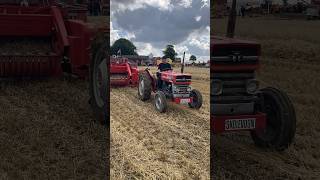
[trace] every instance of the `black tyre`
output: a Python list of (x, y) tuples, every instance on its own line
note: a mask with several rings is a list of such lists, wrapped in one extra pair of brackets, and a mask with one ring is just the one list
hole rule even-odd
[(95, 43), (95, 47), (96, 48), (92, 49), (92, 58), (90, 64), (89, 90), (90, 95), (90, 99), (89, 101), (96, 117), (96, 120), (102, 124), (106, 126), (109, 126), (109, 113), (108, 115), (109, 109), (109, 90), (108, 92), (109, 80), (108, 71), (109, 61), (106, 59), (110, 56), (108, 54), (107, 43), (105, 43), (99, 47)]
[(158, 91), (155, 95), (154, 103), (155, 107), (158, 112), (162, 113), (166, 112), (167, 108), (167, 102), (165, 94), (161, 91)]
[(192, 103), (189, 103), (189, 107), (192, 108), (198, 109), (202, 106), (202, 102), (203, 102), (201, 93), (198, 90), (194, 89), (190, 92), (190, 97), (194, 98), (193, 99)]
[(139, 99), (141, 99), (143, 101), (149, 100), (151, 96), (152, 87), (151, 86), (151, 80), (148, 74), (146, 73), (148, 72), (144, 72), (140, 74), (139, 75), (139, 80), (138, 89), (138, 93)]
[(267, 121), (266, 128), (263, 132), (259, 132), (253, 131), (251, 133), (252, 138), (256, 145), (260, 147), (270, 147), (280, 151), (287, 149), (292, 142), (293, 141), (296, 129), (296, 117), (295, 110), (292, 103), (287, 95), (283, 92), (275, 88), (269, 87), (261, 90), (262, 91), (263, 101), (264, 103), (262, 108), (262, 112), (266, 113), (267, 117)]

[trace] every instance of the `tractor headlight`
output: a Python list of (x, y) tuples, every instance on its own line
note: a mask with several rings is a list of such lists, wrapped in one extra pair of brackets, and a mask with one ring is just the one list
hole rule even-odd
[(218, 95), (222, 94), (223, 86), (223, 84), (221, 80), (212, 80), (211, 85), (211, 94), (214, 95)]
[(259, 82), (257, 80), (253, 79), (249, 80), (248, 80), (246, 84), (246, 90), (248, 94), (255, 94), (257, 91), (259, 87)]

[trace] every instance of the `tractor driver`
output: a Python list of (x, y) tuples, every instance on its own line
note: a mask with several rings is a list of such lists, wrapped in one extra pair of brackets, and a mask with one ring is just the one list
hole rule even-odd
[(173, 68), (171, 68), (171, 64), (168, 63), (169, 59), (170, 58), (166, 58), (164, 57), (163, 56), (162, 61), (158, 66), (158, 71), (163, 72), (161, 71), (170, 70)]
[(162, 88), (161, 72), (164, 71), (168, 70), (172, 70), (171, 64), (169, 62), (168, 64), (169, 58), (167, 58), (164, 56), (163, 58), (162, 56), (162, 61), (158, 66), (157, 76), (158, 80), (157, 82), (158, 88), (162, 89), (160, 88)]

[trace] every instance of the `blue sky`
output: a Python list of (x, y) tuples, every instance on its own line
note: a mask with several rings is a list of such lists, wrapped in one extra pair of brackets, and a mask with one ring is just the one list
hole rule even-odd
[(178, 58), (182, 56), (184, 51), (186, 52), (186, 59), (188, 60), (191, 54), (195, 55), (199, 61), (205, 61), (209, 60), (210, 52), (210, 7), (209, 0), (111, 0), (111, 45), (116, 39), (123, 38), (130, 39), (137, 47), (138, 53), (141, 55), (148, 55), (151, 53), (155, 56), (163, 56), (162, 51), (167, 44), (173, 44), (178, 54)]

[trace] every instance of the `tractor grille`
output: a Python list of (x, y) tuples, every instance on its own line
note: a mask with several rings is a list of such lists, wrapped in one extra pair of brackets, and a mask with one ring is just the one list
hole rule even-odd
[(190, 92), (188, 90), (189, 86), (187, 85), (174, 85), (172, 86), (173, 96), (175, 98), (179, 97), (182, 98), (186, 98), (190, 96)]
[(218, 73), (213, 73), (211, 79), (221, 80), (223, 84), (222, 95), (211, 95), (210, 101), (211, 107), (211, 113), (215, 115), (233, 115), (246, 114), (250, 114), (254, 112), (254, 105), (258, 98), (256, 95), (251, 95), (246, 92), (246, 84), (247, 80), (255, 78), (254, 72), (216, 72)]
[(215, 104), (220, 103), (242, 103), (251, 102), (255, 99), (255, 95), (251, 95), (246, 92), (246, 84), (247, 80), (252, 79), (256, 76), (255, 75), (254, 72), (231, 72), (233, 73), (227, 72), (218, 72), (212, 74), (212, 78), (210, 79), (214, 79), (221, 80), (223, 83), (223, 87), (222, 94), (218, 96), (212, 95), (211, 98), (212, 100)]
[(188, 91), (188, 87), (190, 86), (186, 85), (176, 85), (174, 86), (173, 87), (174, 93), (183, 94), (190, 93)]
[(177, 76), (176, 79), (177, 82), (191, 82), (191, 76), (189, 75), (179, 75), (181, 76)]

